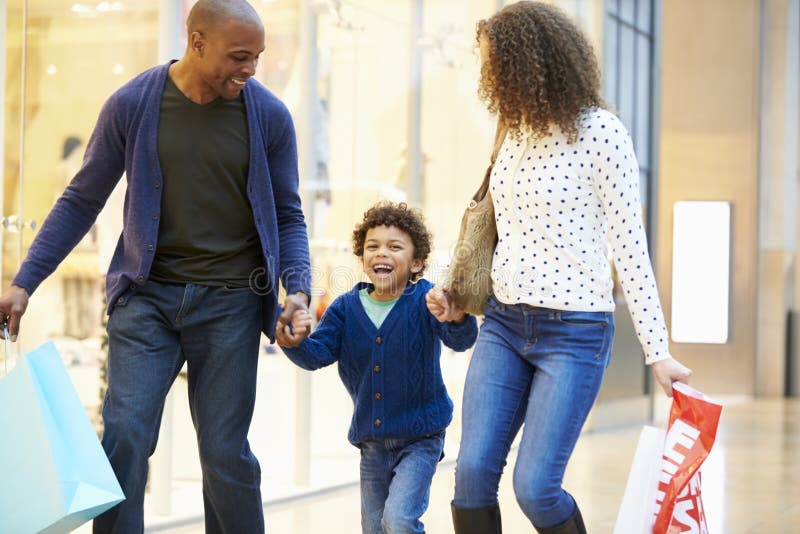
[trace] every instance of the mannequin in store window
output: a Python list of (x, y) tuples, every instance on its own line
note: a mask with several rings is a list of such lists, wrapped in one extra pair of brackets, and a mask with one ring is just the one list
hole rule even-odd
[(610, 240), (614, 260), (645, 357), (656, 380), (670, 396), (673, 381), (686, 382), (692, 372), (672, 358), (642, 223), (637, 162), (628, 133), (619, 119), (608, 111), (600, 95), (600, 74), (591, 46), (573, 22), (557, 8), (542, 2), (521, 1), (478, 23), (477, 38), (482, 63), (479, 95), (509, 128), (493, 168), (490, 186), (499, 238), (492, 265), (493, 291), (467, 373), (462, 408), (462, 436), (457, 463), (453, 517), (456, 534), (489, 534), (501, 532), (498, 486), (511, 444), (524, 424), (513, 475), (516, 500), (535, 529), (542, 534), (586, 534), (586, 529), (575, 498), (561, 487), (567, 463), (599, 390), (612, 348), (614, 303), (612, 273), (607, 257), (606, 238)]
[[(273, 339), (276, 323), (285, 324), (296, 310), (308, 310), (310, 287), (308, 240), (298, 192), (296, 141), (292, 119), (283, 103), (253, 78), (265, 41), (264, 27), (255, 10), (245, 0), (199, 0), (189, 12), (187, 48), (183, 58), (145, 71), (116, 91), (103, 106), (80, 168), (44, 222), (9, 289), (0, 299), (0, 314), (15, 341), (30, 296), (87, 233), (124, 172), (127, 183), (122, 232), (107, 275), (109, 353), (108, 386), (103, 409), (103, 446), (127, 499), (95, 520), (95, 533), (140, 534), (143, 530), (143, 505), (149, 457), (155, 449), (166, 394), (182, 366), (187, 363), (189, 400), (200, 452), (206, 532), (264, 533), (260, 468), (247, 440), (255, 400), (255, 383), (261, 331)], [(277, 301), (279, 280), (287, 291), (282, 313)]]

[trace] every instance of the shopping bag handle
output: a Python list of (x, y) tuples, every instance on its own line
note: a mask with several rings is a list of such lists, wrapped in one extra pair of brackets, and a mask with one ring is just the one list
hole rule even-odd
[[(4, 377), (8, 372), (7, 366), (9, 358), (9, 351), (11, 354), (18, 362), (20, 354), (18, 347), (14, 348), (14, 344), (10, 340), (10, 335), (7, 326), (4, 326), (3, 331), (4, 336), (3, 343), (4, 350), (3, 363), (4, 361), (3, 373)], [(9, 345), (13, 346), (10, 352), (9, 350)]]

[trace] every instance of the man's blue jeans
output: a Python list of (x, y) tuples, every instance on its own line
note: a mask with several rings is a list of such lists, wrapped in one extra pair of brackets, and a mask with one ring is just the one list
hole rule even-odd
[(455, 508), (483, 508), (497, 505), (498, 486), (511, 444), (523, 423), (524, 427), (514, 471), (514, 489), (518, 503), (534, 526), (544, 528), (559, 525), (573, 516), (576, 506), (575, 501), (561, 486), (567, 463), (589, 411), (595, 400), (609, 359), (614, 329), (612, 312), (575, 312), (498, 303), (492, 296), (467, 373), (462, 409), (462, 436), (456, 470)]
[(155, 450), (165, 397), (183, 365), (187, 362), (189, 406), (197, 435), (203, 478), (206, 533), (264, 533), (263, 511), (260, 490), (260, 467), (249, 446), (247, 436), (254, 408), (261, 323), (260, 297), (248, 288), (234, 289), (187, 284), (163, 284), (149, 281), (123, 306), (117, 306), (109, 318), (108, 388), (103, 407), (104, 432), (102, 443), (126, 497), (125, 501), (97, 518), (94, 523), (94, 533), (137, 534), (143, 532), (143, 505), (149, 458)]
[(361, 480), (362, 534), (401, 534), (424, 533), (424, 526), (419, 519), (428, 507), (431, 481), (442, 456), (445, 431), (415, 440), (395, 439), (362, 442), (361, 447)]

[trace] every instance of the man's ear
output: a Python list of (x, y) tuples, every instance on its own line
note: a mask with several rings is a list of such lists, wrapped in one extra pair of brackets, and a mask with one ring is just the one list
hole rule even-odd
[(205, 40), (203, 36), (200, 32), (196, 31), (190, 35), (191, 49), (194, 52), (202, 56), (206, 45)]

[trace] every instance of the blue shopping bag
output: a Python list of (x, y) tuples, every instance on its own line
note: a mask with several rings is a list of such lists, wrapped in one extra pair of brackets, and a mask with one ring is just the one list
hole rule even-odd
[(0, 532), (17, 534), (48, 533), (67, 533), (125, 499), (122, 491), (57, 351), (53, 343), (47, 343), (18, 359), (16, 366), (4, 377), (0, 378)]

